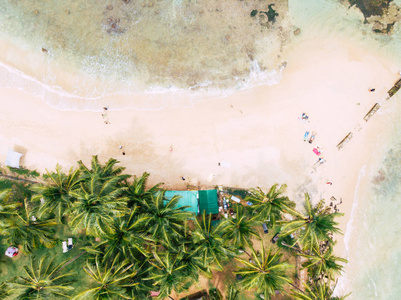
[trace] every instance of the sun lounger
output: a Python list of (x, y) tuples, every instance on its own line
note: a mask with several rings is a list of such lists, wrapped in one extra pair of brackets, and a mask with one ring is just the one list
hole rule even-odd
[(63, 254), (64, 253), (68, 252), (68, 248), (67, 243), (68, 242), (64, 241), (62, 243)]
[(309, 132), (307, 130), (304, 135), (304, 141), (308, 141)]
[(317, 148), (314, 148), (313, 151), (315, 154), (319, 156), (321, 153)]
[(71, 250), (73, 247), (73, 239), (72, 238), (68, 238), (68, 244), (67, 242), (68, 250)]
[(315, 137), (317, 134), (317, 132), (313, 131), (311, 136), (309, 140), (310, 145), (313, 141), (314, 141)]

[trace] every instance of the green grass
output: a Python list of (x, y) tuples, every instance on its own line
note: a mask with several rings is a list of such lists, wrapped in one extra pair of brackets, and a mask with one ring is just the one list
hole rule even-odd
[[(80, 235), (72, 234), (69, 227), (61, 224), (56, 227), (56, 231), (54, 237), (56, 241), (55, 246), (52, 248), (40, 247), (29, 254), (19, 253), (17, 257), (10, 258), (4, 255), (6, 250), (10, 245), (4, 243), (2, 236), (0, 236), (0, 283), (11, 279), (18, 276), (25, 276), (24, 267), (30, 265), (30, 256), (36, 256), (47, 255), (52, 258), (55, 257), (55, 263), (60, 263), (66, 260), (69, 261), (84, 251), (79, 248), (89, 245), (90, 238)], [(83, 269), (86, 257), (83, 255), (63, 269), (62, 272), (74, 271), (75, 275), (71, 278), (73, 282), (72, 285), (75, 289), (73, 295), (85, 289), (90, 284), (89, 279)], [(21, 202), (26, 198), (30, 198), (32, 193), (29, 189), (32, 184), (3, 179), (2, 179), (0, 181), (0, 190), (7, 189), (11, 189), (13, 193), (13, 200)], [(73, 237), (74, 248), (66, 253), (62, 253), (62, 241), (67, 241), (68, 237)], [(15, 294), (7, 299), (15, 299)]]
[[(71, 234), (67, 226), (59, 226), (56, 231), (55, 237), (57, 241), (55, 246), (51, 248), (40, 247), (30, 254), (19, 253), (17, 257), (11, 258), (4, 255), (5, 251), (8, 246), (3, 243), (0, 244), (0, 268), (2, 271), (0, 274), (0, 282), (8, 281), (17, 276), (26, 276), (23, 267), (30, 265), (30, 256), (36, 256), (47, 255), (51, 258), (55, 257), (55, 264), (65, 261), (69, 261), (83, 252), (80, 248), (88, 244), (88, 238), (85, 236), (75, 236)], [(65, 273), (71, 270), (74, 271), (74, 276), (71, 277), (72, 283), (74, 290), (73, 294), (76, 294), (85, 289), (91, 283), (89, 278), (83, 269), (85, 262), (85, 254), (84, 254), (60, 271), (61, 272)], [(66, 253), (63, 253), (62, 248), (62, 241), (67, 241), (67, 237), (73, 237), (74, 248)], [(10, 299), (14, 299), (15, 295), (8, 298)]]
[(244, 189), (232, 188), (224, 187), (224, 190), (228, 192), (227, 193), (232, 195), (235, 196), (242, 198), (240, 199), (245, 199), (245, 197), (249, 195), (248, 190)]

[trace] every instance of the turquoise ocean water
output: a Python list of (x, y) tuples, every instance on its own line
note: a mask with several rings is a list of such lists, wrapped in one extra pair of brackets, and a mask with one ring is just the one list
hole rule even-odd
[[(364, 24), (362, 14), (354, 9), (348, 9), (336, 0), (289, 0), (290, 18), (272, 31), (260, 25), (266, 20), (249, 20), (249, 11), (254, 8), (265, 9), (263, 1), (130, 1), (126, 5), (124, 1), (76, 0), (19, 0), (1, 0), (0, 5), (0, 38), (7, 40), (25, 51), (34, 53), (39, 57), (40, 73), (24, 67), (37, 61), (18, 60), (11, 51), (0, 54), (2, 61), (11, 63), (0, 65), (0, 85), (21, 87), (48, 100), (58, 94), (59, 101), (71, 97), (90, 97), (92, 102), (104, 94), (161, 91), (172, 90), (195, 90), (200, 87), (212, 88), (223, 92), (262, 82), (278, 83), (280, 77), (281, 47), (291, 40), (292, 24), (302, 29), (301, 38), (315, 38), (331, 36), (351, 39), (381, 53), (401, 66), (401, 24), (395, 24), (394, 35), (388, 36), (373, 34), (369, 25)], [(399, 265), (401, 258), (401, 223), (398, 216), (401, 209), (401, 95), (396, 95), (393, 100), (392, 111), (383, 111), (388, 114), (392, 138), (388, 141), (378, 141), (381, 145), (373, 155), (379, 163), (366, 165), (360, 172), (360, 180), (355, 196), (354, 207), (345, 238), (349, 252), (347, 272), (337, 285), (339, 293), (352, 291), (351, 299), (401, 299), (401, 269)], [(61, 89), (58, 74), (50, 67), (54, 64), (78, 75), (70, 80), (70, 88)], [(18, 76), (13, 76), (13, 72), (27, 73), (22, 82)], [(401, 6), (401, 0), (396, 0), (397, 4)]]
[[(400, 266), (401, 260), (401, 145), (401, 114), (400, 95), (396, 95), (390, 108), (384, 112), (388, 116), (391, 139), (387, 141), (378, 140), (376, 153), (372, 153), (372, 157), (376, 162), (369, 163), (360, 170), (359, 182), (354, 195), (354, 204), (351, 219), (348, 224), (345, 240), (349, 255), (349, 262), (346, 268), (346, 274), (339, 280), (336, 291), (339, 295), (352, 292), (348, 299), (362, 300), (371, 299), (401, 299), (401, 270)], [(379, 52), (401, 66), (401, 24), (396, 24), (394, 35), (388, 36), (374, 34), (363, 22), (362, 15), (354, 9), (348, 10), (336, 1), (316, 0), (301, 1), (291, 0), (290, 5), (291, 13), (296, 24), (306, 30), (308, 35), (316, 37), (331, 36), (337, 36), (349, 38), (365, 45)], [(399, 6), (401, 1), (395, 1)]]
[[(95, 99), (109, 94), (156, 93), (170, 91), (207, 91), (214, 95), (264, 82), (277, 83), (280, 78), (280, 66), (283, 62), (280, 56), (282, 46), (289, 38), (292, 29), (284, 14), (280, 15), (281, 21), (275, 25), (267, 23), (267, 16), (263, 14), (253, 18), (249, 14), (253, 9), (268, 11), (268, 3), (256, 0), (240, 1), (234, 0), (220, 1), (162, 0), (125, 1), (121, 0), (40, 0), (30, 1), (1, 0), (0, 5), (0, 38), (29, 53), (35, 55), (36, 59), (23, 59), (12, 50), (0, 51), (0, 60), (45, 84), (52, 87), (51, 91), (35, 91), (50, 102), (51, 93)], [(4, 85), (16, 79), (11, 76), (0, 78), (0, 84)], [(15, 84), (24, 84), (26, 89), (35, 89), (28, 82)], [(64, 74), (59, 70), (65, 70), (68, 75)]]

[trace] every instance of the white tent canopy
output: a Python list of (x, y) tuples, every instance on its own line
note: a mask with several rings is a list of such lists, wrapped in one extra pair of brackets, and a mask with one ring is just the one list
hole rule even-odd
[(19, 168), (20, 160), (23, 154), (16, 152), (12, 150), (8, 150), (8, 151), (5, 163), (8, 166), (14, 168)]

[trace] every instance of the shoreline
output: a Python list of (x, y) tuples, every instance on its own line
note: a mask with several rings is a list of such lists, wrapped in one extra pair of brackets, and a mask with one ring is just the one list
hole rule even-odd
[[(271, 86), (258, 86), (226, 96), (198, 102), (189, 107), (168, 107), (158, 110), (142, 110), (135, 109), (111, 110), (107, 113), (110, 124), (105, 124), (100, 111), (83, 111), (61, 110), (51, 107), (40, 98), (15, 88), (0, 88), (0, 102), (3, 108), (0, 114), (0, 161), (4, 163), (7, 150), (17, 146), (25, 150), (22, 165), (42, 172), (46, 169), (53, 170), (58, 162), (66, 170), (81, 159), (87, 164), (93, 155), (98, 154), (101, 161), (113, 157), (120, 161), (128, 174), (140, 175), (145, 171), (150, 173), (149, 186), (163, 181), (165, 188), (185, 189), (187, 184), (210, 187), (222, 184), (226, 186), (250, 188), (259, 186), (265, 190), (275, 183), (287, 184), (287, 195), (299, 205), (303, 200), (303, 193), (308, 191), (314, 204), (323, 197), (328, 205), (330, 197), (343, 198), (343, 204), (338, 208), (346, 215), (339, 220), (342, 231), (346, 234), (351, 215), (360, 170), (362, 166), (372, 163), (372, 155), (389, 139), (388, 108), (394, 99), (387, 100), (378, 114), (366, 123), (363, 118), (373, 104), (385, 99), (386, 93), (399, 77), (397, 67), (385, 59), (348, 41), (331, 39), (325, 42), (315, 39), (300, 42), (287, 59), (288, 65), (279, 84)], [(336, 255), (346, 257), (345, 236), (336, 236), (338, 243), (335, 248)], [(313, 170), (317, 157), (311, 150), (319, 144), (326, 162)], [(349, 131), (355, 132), (353, 137), (340, 152), (336, 146)], [(311, 144), (304, 142), (302, 137), (305, 131), (317, 131), (316, 140)], [(311, 122), (303, 123), (298, 120), (298, 116), (306, 112)], [(122, 145), (127, 155), (122, 155), (118, 145)], [(367, 90), (373, 86), (377, 89), (373, 94)], [(181, 179), (182, 175), (188, 179), (184, 183)], [(115, 97), (114, 102), (124, 101)], [(327, 185), (326, 181), (332, 181), (333, 185)], [(361, 130), (354, 129), (360, 124)]]

